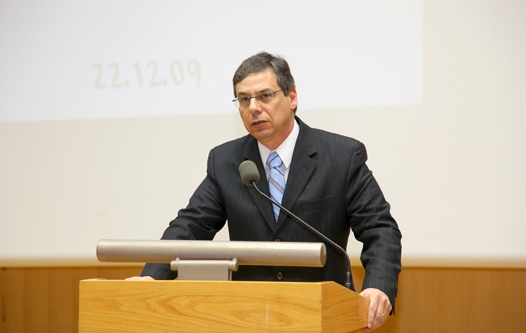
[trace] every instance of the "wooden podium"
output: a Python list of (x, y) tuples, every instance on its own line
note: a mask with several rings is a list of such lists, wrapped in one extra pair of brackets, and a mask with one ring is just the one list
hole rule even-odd
[(368, 300), (334, 282), (306, 283), (284, 282), (197, 281), (142, 281), (100, 280), (96, 279), (80, 281), (79, 308), (79, 332), (249, 332), (364, 332), (367, 325)]

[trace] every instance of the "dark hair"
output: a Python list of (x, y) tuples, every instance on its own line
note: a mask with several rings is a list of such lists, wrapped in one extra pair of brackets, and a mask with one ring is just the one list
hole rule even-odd
[(278, 85), (279, 85), (285, 96), (287, 96), (291, 89), (295, 87), (294, 79), (292, 75), (288, 64), (286, 60), (279, 56), (275, 56), (266, 52), (262, 52), (250, 57), (243, 61), (236, 71), (233, 77), (233, 81), (234, 97), (236, 97), (236, 84), (243, 80), (247, 75), (265, 70), (269, 68), (273, 71), (276, 76)]

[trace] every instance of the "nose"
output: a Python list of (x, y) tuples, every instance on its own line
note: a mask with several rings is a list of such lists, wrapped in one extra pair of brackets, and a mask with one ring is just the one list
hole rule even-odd
[(261, 111), (261, 104), (258, 98), (253, 97), (253, 98), (250, 99), (250, 103), (248, 107), (248, 110), (252, 113), (260, 113)]

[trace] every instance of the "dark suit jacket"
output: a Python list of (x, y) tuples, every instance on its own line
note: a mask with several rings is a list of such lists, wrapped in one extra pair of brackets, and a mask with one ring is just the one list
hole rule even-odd
[[(387, 294), (394, 308), (399, 273), (401, 269), (401, 234), (395, 221), (390, 214), (390, 208), (371, 172), (366, 165), (367, 155), (363, 144), (353, 139), (309, 127), (296, 117), (300, 127), (299, 135), (294, 151), (282, 205), (345, 249), (351, 229), (356, 238), (364, 244), (361, 259), (366, 271), (363, 288), (373, 287), (381, 290)], [(187, 207), (182, 209), (163, 234), (162, 239), (198, 239), (211, 240), (228, 220), (230, 240), (257, 241), (319, 241), (281, 211), (277, 224), (274, 219), (271, 204), (257, 193), (255, 188), (244, 185), (238, 171), (239, 164), (248, 159), (256, 163), (261, 177), (258, 187), (265, 193), (269, 193), (264, 170), (256, 140), (251, 135), (221, 145), (211, 150), (208, 160), (206, 177), (192, 196)], [(282, 281), (335, 281), (344, 285), (346, 266), (345, 259), (328, 247), (326, 265), (322, 268), (240, 266), (238, 272), (233, 272), (233, 280), (277, 280), (278, 271)], [(166, 264), (147, 264), (142, 273), (158, 279), (173, 279), (177, 276)]]

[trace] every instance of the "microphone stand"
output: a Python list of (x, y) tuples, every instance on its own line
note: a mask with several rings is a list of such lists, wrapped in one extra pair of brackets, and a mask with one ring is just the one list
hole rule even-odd
[(346, 260), (347, 264), (347, 269), (345, 285), (346, 288), (351, 289), (352, 283), (350, 268), (350, 260), (345, 250), (340, 246), (310, 225), (305, 222), (295, 215), (271, 198), (262, 192), (256, 185), (255, 180), (250, 180), (250, 182), (262, 196), (272, 203), (279, 207), (290, 217), (301, 226), (310, 232), (314, 234), (320, 238), (329, 246), (336, 251), (343, 255)]

